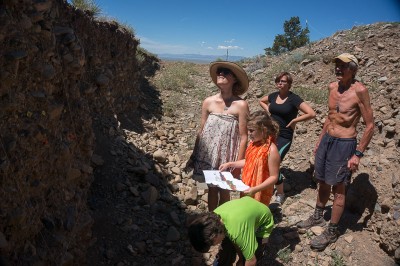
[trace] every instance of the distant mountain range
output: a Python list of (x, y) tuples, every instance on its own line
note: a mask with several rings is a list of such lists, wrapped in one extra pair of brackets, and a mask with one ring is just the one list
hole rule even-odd
[(214, 55), (210, 55), (190, 54), (159, 54), (157, 55), (161, 60), (168, 61), (178, 61), (196, 63), (208, 63), (218, 60), (216, 59), (223, 60), (234, 61), (238, 61), (245, 58), (246, 57), (238, 56), (229, 56), (227, 60), (226, 55), (222, 55), (218, 56)]

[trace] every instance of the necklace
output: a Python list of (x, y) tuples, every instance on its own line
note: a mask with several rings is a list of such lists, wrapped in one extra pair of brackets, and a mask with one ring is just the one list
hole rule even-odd
[(232, 97), (228, 98), (230, 99), (224, 100), (223, 99), (224, 105), (224, 111), (227, 111), (231, 105), (233, 101)]
[(339, 83), (338, 91), (339, 95), (336, 104), (336, 112), (339, 113), (340, 111), (340, 102), (342, 101), (342, 97), (349, 91), (352, 85), (355, 81), (354, 78), (349, 85), (341, 84)]

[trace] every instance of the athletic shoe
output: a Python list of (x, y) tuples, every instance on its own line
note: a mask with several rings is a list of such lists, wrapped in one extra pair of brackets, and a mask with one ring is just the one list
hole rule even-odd
[(331, 230), (327, 229), (325, 229), (321, 235), (317, 236), (311, 240), (311, 247), (319, 251), (321, 251), (325, 249), (329, 244), (336, 242), (336, 241), (338, 237), (338, 233), (337, 231), (333, 232)]
[(286, 199), (286, 196), (283, 194), (276, 194), (275, 201), (275, 203), (277, 203), (281, 205), (282, 204), (283, 204)]
[(297, 225), (298, 228), (308, 229), (314, 226), (324, 226), (326, 223), (322, 216), (318, 219), (315, 219), (313, 214), (308, 219), (300, 222)]

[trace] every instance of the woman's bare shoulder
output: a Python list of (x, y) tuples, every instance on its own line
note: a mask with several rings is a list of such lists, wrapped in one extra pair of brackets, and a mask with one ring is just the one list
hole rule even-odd
[(248, 105), (247, 101), (239, 97), (233, 101), (234, 104), (239, 106), (242, 107), (247, 107)]
[(203, 100), (203, 104), (208, 104), (212, 102), (216, 101), (216, 95), (211, 95), (213, 96), (209, 96)]

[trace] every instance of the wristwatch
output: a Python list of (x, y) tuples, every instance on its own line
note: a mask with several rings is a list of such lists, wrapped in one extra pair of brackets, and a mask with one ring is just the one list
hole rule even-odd
[(357, 150), (356, 149), (354, 155), (355, 155), (360, 158), (364, 156), (364, 155), (361, 151)]

